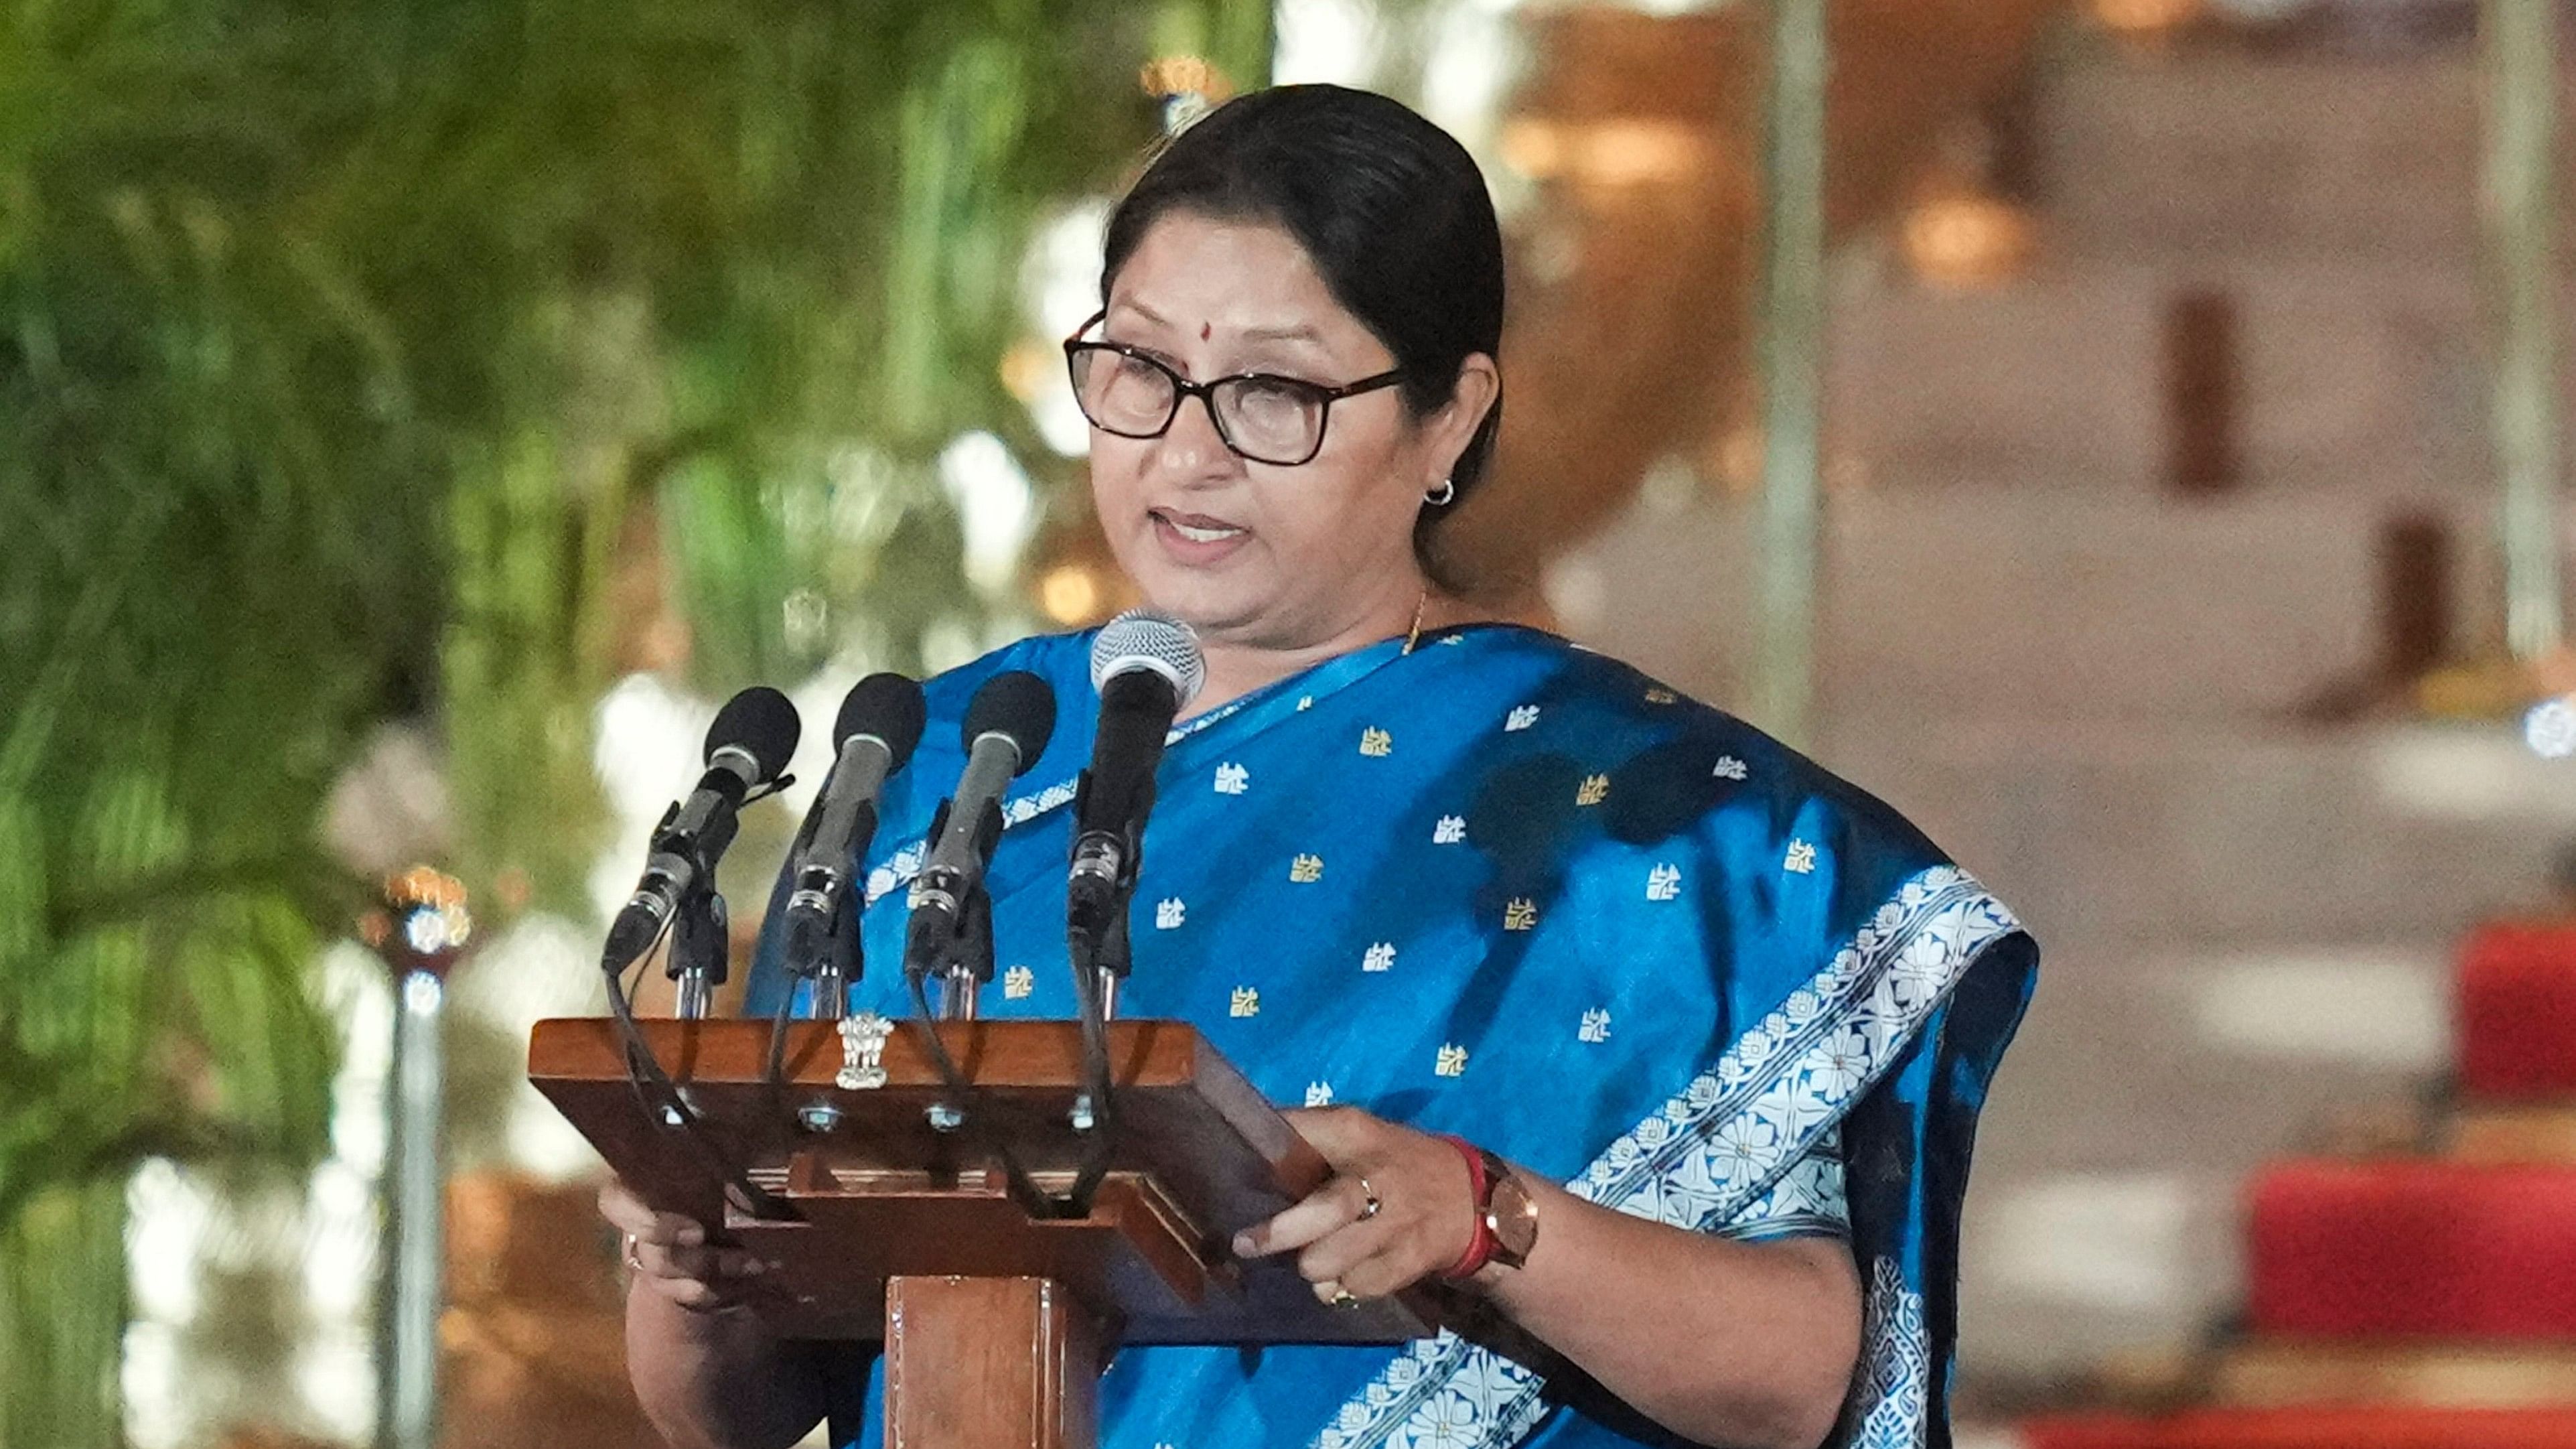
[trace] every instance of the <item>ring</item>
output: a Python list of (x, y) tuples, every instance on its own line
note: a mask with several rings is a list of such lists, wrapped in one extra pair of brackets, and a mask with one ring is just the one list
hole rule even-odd
[(1364, 1202), (1356, 1221), (1365, 1222), (1373, 1219), (1380, 1214), (1383, 1204), (1365, 1175), (1355, 1178), (1364, 1195)]
[(623, 1260), (629, 1271), (642, 1272), (644, 1267), (639, 1257), (639, 1240), (635, 1234), (628, 1233), (624, 1235), (623, 1250)]
[(1359, 1296), (1351, 1293), (1348, 1289), (1338, 1287), (1329, 1301), (1333, 1308), (1346, 1310), (1358, 1306), (1362, 1301)]

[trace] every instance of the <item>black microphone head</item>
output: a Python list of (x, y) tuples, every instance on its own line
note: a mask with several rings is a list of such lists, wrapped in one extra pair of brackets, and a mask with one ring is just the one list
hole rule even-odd
[(1014, 773), (1025, 772), (1045, 750), (1055, 724), (1056, 703), (1052, 688), (1038, 675), (1017, 670), (1000, 673), (987, 680), (974, 694), (963, 722), (962, 741), (971, 755), (976, 739), (988, 734), (999, 734), (1011, 740), (1017, 749), (1018, 759)]
[(853, 738), (864, 735), (882, 741), (891, 756), (888, 773), (903, 769), (925, 728), (926, 709), (923, 690), (917, 682), (896, 672), (879, 672), (862, 679), (845, 695), (834, 725), (835, 755)]
[(1111, 678), (1141, 670), (1157, 673), (1173, 685), (1177, 710), (1186, 710), (1204, 683), (1205, 662), (1193, 630), (1180, 620), (1153, 610), (1138, 607), (1120, 614), (1105, 625), (1095, 639), (1090, 658), (1091, 679), (1096, 690), (1104, 690)]
[(775, 781), (788, 766), (802, 731), (797, 711), (784, 694), (769, 686), (754, 686), (737, 693), (720, 709), (705, 739), (705, 758), (711, 765), (720, 751), (731, 749), (745, 752), (757, 763), (753, 785)]

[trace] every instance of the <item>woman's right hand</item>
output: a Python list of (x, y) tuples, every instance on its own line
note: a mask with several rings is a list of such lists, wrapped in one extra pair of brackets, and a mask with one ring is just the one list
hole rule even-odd
[(654, 1211), (620, 1180), (612, 1178), (600, 1190), (598, 1201), (603, 1218), (625, 1235), (623, 1254), (631, 1275), (631, 1288), (653, 1292), (690, 1311), (714, 1313), (749, 1302), (767, 1265), (744, 1249), (707, 1246), (705, 1227), (688, 1217)]

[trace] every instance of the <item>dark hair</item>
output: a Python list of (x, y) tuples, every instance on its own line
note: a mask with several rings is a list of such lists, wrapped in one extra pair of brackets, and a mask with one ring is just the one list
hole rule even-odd
[[(1388, 348), (1405, 377), (1400, 390), (1413, 417), (1423, 417), (1451, 401), (1463, 362), (1473, 353), (1499, 356), (1505, 290), (1501, 235), (1483, 177), (1467, 151), (1449, 134), (1395, 100), (1341, 86), (1287, 85), (1246, 94), (1214, 110), (1171, 141), (1119, 204), (1106, 231), (1102, 296), (1154, 222), (1173, 211), (1278, 224), (1302, 245), (1334, 297)], [(1426, 573), (1445, 584), (1429, 546), (1432, 529), (1485, 477), (1501, 420), (1500, 393), (1450, 475), (1458, 494), (1448, 509), (1424, 508), (1415, 527), (1414, 550)]]

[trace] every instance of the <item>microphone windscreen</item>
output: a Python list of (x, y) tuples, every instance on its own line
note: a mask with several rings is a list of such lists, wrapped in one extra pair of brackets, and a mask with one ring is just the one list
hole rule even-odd
[(883, 742), (891, 755), (888, 773), (903, 769), (925, 728), (926, 708), (922, 686), (906, 676), (891, 672), (879, 672), (862, 679), (845, 696), (834, 725), (835, 756), (853, 738), (865, 734)]
[(1179, 710), (1186, 710), (1204, 684), (1205, 661), (1193, 631), (1180, 620), (1153, 610), (1140, 608), (1122, 613), (1101, 628), (1091, 651), (1090, 672), (1095, 690), (1104, 690), (1111, 678), (1137, 670), (1151, 670), (1171, 682)]
[(1016, 773), (1026, 771), (1045, 750), (1056, 720), (1056, 701), (1050, 685), (1033, 673), (1015, 670), (994, 675), (978, 689), (969, 704), (962, 731), (962, 741), (971, 754), (975, 740), (987, 734), (1000, 734), (1012, 740), (1018, 750)]
[(705, 758), (711, 762), (720, 749), (737, 748), (749, 753), (758, 765), (757, 785), (774, 781), (787, 767), (802, 731), (797, 711), (784, 694), (768, 686), (752, 686), (733, 696), (719, 711), (705, 739)]

